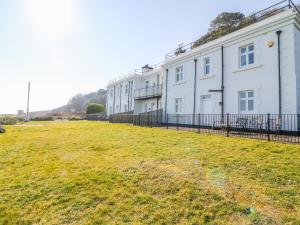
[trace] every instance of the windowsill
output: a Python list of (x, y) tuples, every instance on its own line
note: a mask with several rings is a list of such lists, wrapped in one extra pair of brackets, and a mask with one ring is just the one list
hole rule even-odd
[(200, 80), (210, 79), (215, 77), (215, 75), (213, 74), (209, 74), (211, 75), (207, 75), (203, 76), (204, 75), (200, 76)]
[(184, 81), (181, 81), (173, 83), (174, 87), (176, 85), (180, 85), (186, 83), (185, 79)]
[(254, 65), (250, 65), (238, 68), (237, 70), (233, 71), (233, 73), (237, 73), (250, 70), (262, 67), (262, 64), (257, 64), (259, 65), (255, 64)]

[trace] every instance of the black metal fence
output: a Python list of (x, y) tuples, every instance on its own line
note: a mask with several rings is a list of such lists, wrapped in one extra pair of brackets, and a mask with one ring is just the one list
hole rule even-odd
[(280, 115), (276, 114), (249, 114), (245, 115), (237, 114), (227, 114), (223, 115), (219, 114), (168, 114), (164, 116), (162, 110), (136, 115), (132, 114), (122, 114), (110, 116), (109, 121), (113, 123), (124, 123), (148, 127), (163, 127), (167, 129), (171, 129), (201, 133), (210, 133), (219, 134), (227, 136), (235, 136), (259, 139), (271, 141), (277, 141), (295, 143), (300, 143), (300, 114), (284, 114)]

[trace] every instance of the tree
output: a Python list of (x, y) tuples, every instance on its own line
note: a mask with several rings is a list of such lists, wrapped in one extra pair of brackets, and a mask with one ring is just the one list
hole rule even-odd
[(208, 32), (195, 42), (192, 47), (194, 48), (211, 41), (230, 33), (240, 27), (241, 24), (245, 18), (245, 15), (239, 12), (232, 12), (234, 13), (228, 12), (224, 12), (220, 14), (212, 21)]
[(86, 114), (94, 114), (104, 112), (105, 110), (104, 106), (102, 104), (98, 104), (92, 103), (88, 105), (86, 109)]

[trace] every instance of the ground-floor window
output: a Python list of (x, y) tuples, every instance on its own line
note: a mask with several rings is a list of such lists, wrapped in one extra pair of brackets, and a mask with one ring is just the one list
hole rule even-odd
[(155, 110), (155, 106), (156, 104), (155, 103), (151, 103), (151, 109), (152, 111)]
[(181, 113), (182, 111), (182, 100), (183, 102), (182, 98), (175, 98), (175, 113)]
[(253, 113), (254, 111), (254, 91), (250, 90), (252, 91), (240, 91), (239, 94), (239, 109), (240, 113)]
[(146, 113), (148, 110), (148, 104), (146, 102), (145, 107), (145, 109), (144, 109)]
[(126, 103), (124, 106), (125, 113), (126, 112), (128, 111), (128, 107)]

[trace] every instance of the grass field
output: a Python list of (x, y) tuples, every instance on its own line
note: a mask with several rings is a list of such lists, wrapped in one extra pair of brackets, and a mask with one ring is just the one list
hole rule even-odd
[(252, 140), (165, 130), (145, 128), (96, 122), (57, 122), (31, 123), (32, 126), (7, 126), (7, 133), (0, 136), (0, 224), (164, 224), (295, 224), (300, 225), (300, 146)]

